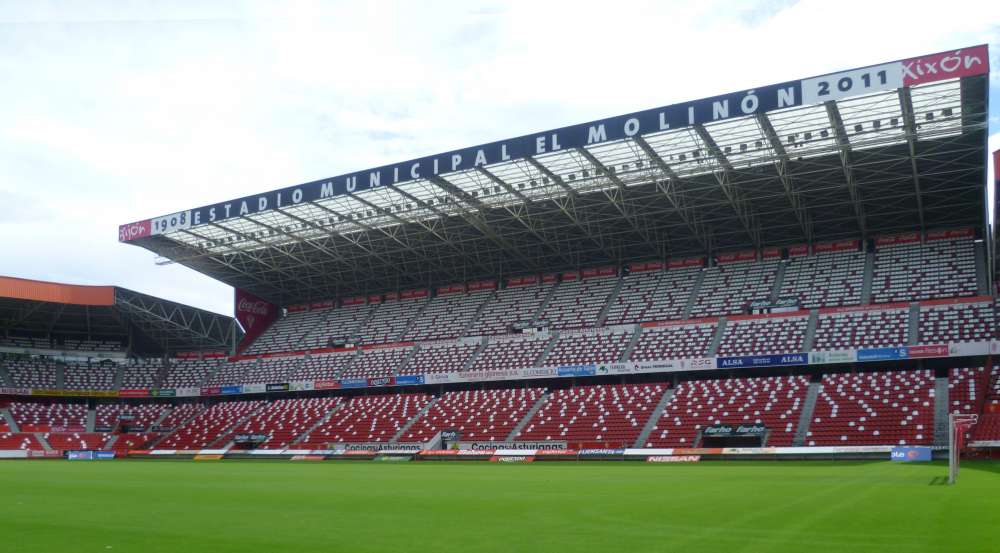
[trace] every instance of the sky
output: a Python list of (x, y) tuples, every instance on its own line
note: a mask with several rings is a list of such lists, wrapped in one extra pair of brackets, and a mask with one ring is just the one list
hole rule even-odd
[(232, 288), (184, 267), (159, 263), (152, 252), (117, 242), (117, 225), (255, 193), (495, 140), (753, 87), (982, 43), (991, 48), (990, 150), (1000, 149), (1000, 2), (954, 0), (949, 2), (825, 1), (561, 2), (401, 2), (21, 1), (0, 0), (0, 275), (85, 284), (113, 284), (222, 313), (232, 314)]

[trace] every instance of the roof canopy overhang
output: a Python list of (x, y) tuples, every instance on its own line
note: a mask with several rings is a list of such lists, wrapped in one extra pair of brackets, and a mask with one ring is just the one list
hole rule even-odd
[(221, 281), (283, 305), (356, 294), (630, 261), (713, 254), (721, 251), (880, 235), (904, 231), (970, 226), (985, 231), (988, 58), (985, 45), (794, 81), (558, 129), (282, 189), (121, 226), (118, 238), (158, 253), (160, 262), (178, 262)]

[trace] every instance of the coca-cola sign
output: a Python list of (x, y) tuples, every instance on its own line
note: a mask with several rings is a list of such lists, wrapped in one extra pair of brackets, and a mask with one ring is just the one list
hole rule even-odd
[(235, 289), (235, 317), (245, 331), (245, 336), (239, 347), (241, 351), (261, 334), (278, 318), (279, 310), (277, 306), (246, 291)]
[(119, 226), (119, 241), (125, 242), (152, 235), (151, 234), (151, 222), (148, 220), (122, 225)]

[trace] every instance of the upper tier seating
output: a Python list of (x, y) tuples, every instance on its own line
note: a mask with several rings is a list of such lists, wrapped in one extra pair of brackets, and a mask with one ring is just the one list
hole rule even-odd
[(343, 369), (352, 363), (356, 356), (356, 351), (347, 351), (327, 354), (311, 355), (304, 358), (299, 366), (293, 369), (289, 376), (290, 381), (333, 379), (337, 377)]
[[(238, 423), (242, 419), (252, 414), (259, 409), (264, 406), (265, 402), (257, 400), (251, 401), (237, 401), (218, 403), (203, 411), (168, 436), (156, 446), (161, 449), (174, 449), (183, 450), (208, 448), (222, 437), (224, 432)], [(220, 447), (225, 444), (216, 444)]]
[(441, 430), (457, 430), (461, 435), (461, 441), (504, 441), (520, 421), (543, 394), (544, 388), (518, 388), (498, 390), (467, 390), (447, 392), (422, 416), (412, 425), (400, 440), (404, 442), (425, 442), (431, 439)]
[(8, 358), (3, 359), (3, 363), (10, 377), (11, 384), (16, 387), (53, 389), (57, 387), (57, 365), (52, 359), (39, 357), (22, 359)]
[(0, 336), (0, 346), (28, 349), (54, 349), (53, 343), (47, 338), (24, 336), (15, 336)]
[(205, 406), (199, 403), (182, 403), (173, 407), (171, 411), (158, 426), (165, 431), (170, 431), (178, 428), (190, 419), (204, 411)]
[(123, 368), (121, 388), (126, 389), (145, 389), (152, 388), (157, 386), (156, 379), (163, 367), (163, 363), (161, 359), (132, 358)]
[(881, 248), (876, 252), (872, 288), (872, 303), (934, 299), (976, 295), (978, 289), (975, 264), (974, 244), (971, 239), (931, 241), (926, 244), (908, 244)]
[(60, 349), (66, 349), (86, 351), (112, 352), (123, 350), (123, 345), (121, 342), (112, 340), (100, 340), (78, 339), (67, 338), (61, 343), (56, 345)]
[(412, 418), (431, 401), (431, 396), (419, 393), (362, 396), (354, 397), (348, 401), (325, 422), (321, 424), (306, 435), (296, 447), (304, 449), (322, 449), (332, 442), (389, 442), (404, 424)]
[(19, 429), (23, 432), (47, 432), (54, 428), (62, 428), (72, 431), (83, 430), (86, 424), (87, 408), (84, 403), (46, 403), (12, 402), (8, 409)]
[(550, 328), (557, 329), (571, 329), (593, 327), (598, 324), (598, 316), (608, 301), (610, 295), (618, 283), (618, 279), (610, 277), (602, 277), (561, 283), (556, 289), (551, 299), (545, 307), (539, 319), (548, 322)]
[(360, 351), (354, 362), (341, 373), (342, 378), (382, 378), (395, 375), (407, 359), (413, 352), (414, 347), (397, 347), (393, 348), (379, 348)]
[(642, 328), (640, 337), (629, 357), (631, 361), (645, 361), (687, 358), (697, 358), (706, 356), (713, 337), (717, 329), (717, 323), (697, 323), (656, 327)]
[(359, 336), (362, 324), (368, 319), (376, 308), (378, 304), (358, 304), (324, 311), (327, 315), (326, 319), (314, 330), (303, 337), (301, 344), (302, 349), (310, 349), (332, 347), (332, 341), (339, 340), (351, 341)]
[(743, 320), (732, 320), (727, 322), (723, 338), (718, 351), (718, 356), (735, 356), (760, 355), (801, 352), (804, 348), (804, 341), (809, 315), (799, 315), (791, 317), (771, 318), (759, 318)]
[(866, 260), (866, 253), (857, 251), (820, 253), (810, 256), (793, 257), (788, 261), (778, 297), (794, 297), (799, 298), (801, 308), (829, 307), (860, 304), (863, 285)]
[(692, 318), (743, 313), (751, 301), (770, 298), (779, 261), (770, 260), (761, 262), (740, 262), (721, 265), (705, 269), (705, 276), (690, 314)]
[(667, 386), (660, 384), (612, 384), (583, 386), (558, 390), (552, 393), (515, 439), (522, 440), (565, 440), (571, 448), (606, 447), (632, 447), (643, 427), (665, 391)]
[(226, 436), (218, 445), (223, 445), (233, 440), (236, 434), (263, 434), (268, 436), (265, 442), (256, 445), (260, 449), (284, 449), (297, 437), (310, 428), (341, 402), (340, 398), (325, 397), (319, 398), (285, 399), (273, 401), (255, 413)]
[(67, 363), (64, 368), (64, 388), (71, 390), (109, 390), (114, 388), (114, 382), (117, 369), (117, 365), (113, 363), (94, 363), (90, 365), (84, 362), (78, 363)]
[(409, 360), (406, 365), (399, 373), (403, 375), (449, 372), (457, 372), (463, 370), (466, 364), (479, 347), (480, 343), (442, 342), (421, 343), (419, 349)]
[(162, 384), (164, 388), (177, 388), (198, 387), (202, 385), (210, 374), (216, 370), (223, 364), (227, 364), (224, 359), (186, 360), (172, 358), (169, 362), (169, 369)]
[(551, 339), (550, 335), (540, 335), (524, 334), (491, 338), (488, 344), (476, 358), (471, 370), (501, 370), (526, 368), (536, 366), (540, 356)]
[(54, 450), (100, 450), (112, 434), (106, 433), (66, 432), (58, 433), (46, 433), (42, 436)]
[(994, 338), (996, 330), (996, 323), (993, 302), (981, 302), (972, 304), (928, 306), (921, 307), (919, 327), (919, 344), (938, 344), (943, 343), (988, 341)]
[(507, 334), (515, 323), (524, 323), (533, 321), (537, 312), (544, 301), (552, 291), (553, 284), (541, 284), (511, 287), (497, 291), (494, 299), (486, 303), (480, 315), (466, 333), (468, 336)]
[(625, 350), (633, 335), (634, 331), (630, 328), (614, 330), (610, 332), (602, 330), (597, 333), (583, 333), (563, 334), (558, 337), (554, 345), (541, 364), (549, 366), (602, 363), (611, 363), (620, 361)]
[(492, 291), (476, 291), (469, 293), (460, 293), (434, 297), (427, 305), (426, 309), (418, 316), (411, 327), (406, 333), (404, 340), (434, 340), (460, 337), (466, 335), (465, 330), (470, 324), (484, 302), (489, 301), (492, 297)]
[(400, 340), (404, 332), (426, 303), (428, 299), (388, 300), (379, 305), (372, 316), (366, 323), (361, 331), (361, 344), (378, 344), (394, 342)]
[(695, 447), (700, 430), (718, 424), (762, 424), (768, 429), (767, 446), (787, 446), (792, 444), (809, 384), (808, 376), (783, 376), (779, 377), (736, 378), (717, 380), (700, 380), (683, 382), (677, 387), (673, 396), (647, 439), (646, 447)]
[(609, 310), (605, 324), (612, 325), (666, 320), (681, 319), (700, 270), (698, 267), (663, 271), (657, 271), (634, 273), (624, 277), (622, 287), (618, 295), (614, 299)]
[(303, 349), (302, 344), (303, 337), (322, 328), (329, 311), (325, 310), (311, 310), (313, 311), (290, 312), (284, 317), (278, 320), (254, 341), (244, 353), (249, 354), (257, 354), (271, 352), (285, 352)]
[(806, 445), (929, 445), (933, 442), (934, 424), (934, 372), (926, 370), (854, 374), (829, 374), (824, 376), (806, 441)]
[(818, 317), (813, 350), (829, 350), (852, 349), (866, 347), (892, 347), (906, 345), (907, 343), (909, 313), (907, 308), (882, 311), (860, 311), (841, 313), (822, 314)]

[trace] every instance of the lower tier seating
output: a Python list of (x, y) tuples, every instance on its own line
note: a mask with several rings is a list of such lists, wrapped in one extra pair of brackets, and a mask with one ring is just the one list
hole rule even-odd
[(353, 398), (332, 414), (329, 419), (305, 435), (297, 447), (305, 449), (324, 449), (328, 444), (338, 442), (387, 442), (412, 418), (431, 401), (431, 396), (424, 394), (388, 394), (387, 395), (361, 396)]
[(262, 434), (267, 436), (267, 440), (257, 446), (263, 449), (281, 449), (286, 447), (297, 437), (310, 428), (340, 403), (340, 398), (310, 398), (306, 399), (286, 399), (273, 401), (255, 413), (226, 436), (219, 444), (220, 446), (232, 440), (236, 434)]
[(218, 403), (200, 413), (164, 439), (157, 447), (164, 449), (201, 449), (210, 447), (221, 438), (224, 432), (238, 423), (244, 418), (252, 414), (264, 405), (264, 401), (253, 400), (249, 401), (238, 401)]
[(409, 442), (426, 442), (443, 430), (455, 430), (460, 433), (462, 441), (501, 441), (505, 439), (543, 394), (544, 390), (540, 388), (517, 388), (498, 390), (470, 390), (447, 392), (419, 419), (410, 427), (400, 441)]

